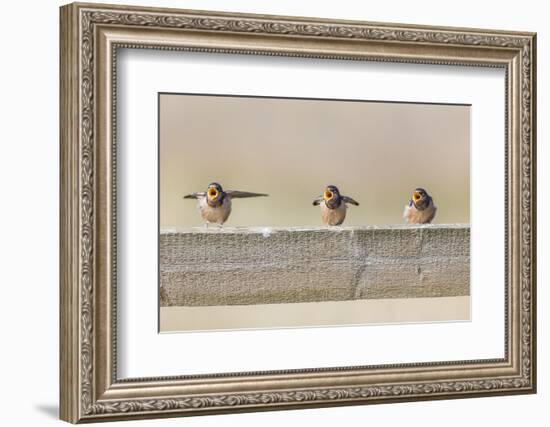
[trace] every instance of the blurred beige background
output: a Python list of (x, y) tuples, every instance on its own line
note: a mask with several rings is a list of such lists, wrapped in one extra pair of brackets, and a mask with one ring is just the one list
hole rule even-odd
[(255, 98), (161, 94), (160, 100), (160, 227), (190, 227), (203, 225), (197, 210), (195, 200), (184, 200), (181, 196), (196, 191), (204, 191), (209, 182), (218, 181), (224, 188), (268, 193), (270, 198), (236, 199), (227, 226), (321, 226), (320, 209), (312, 206), (312, 199), (321, 194), (326, 184), (335, 184), (344, 195), (349, 195), (361, 203), (359, 207), (351, 206), (344, 225), (378, 225), (403, 223), (402, 212), (415, 187), (423, 187), (432, 195), (438, 208), (434, 223), (469, 223), (469, 170), (470, 106)]

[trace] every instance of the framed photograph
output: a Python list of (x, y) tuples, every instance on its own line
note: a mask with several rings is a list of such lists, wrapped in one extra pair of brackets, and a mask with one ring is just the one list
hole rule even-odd
[(536, 36), (532, 33), (435, 27), (73, 3), (61, 8), (61, 213), (60, 354), (61, 418), (71, 423), (525, 393), (536, 391), (536, 234), (535, 129)]
[[(159, 208), (160, 332), (386, 323), (470, 320), (470, 172), (470, 105), (411, 103), (331, 99), (159, 93)], [(221, 181), (243, 188), (259, 187), (260, 192), (226, 189)]]

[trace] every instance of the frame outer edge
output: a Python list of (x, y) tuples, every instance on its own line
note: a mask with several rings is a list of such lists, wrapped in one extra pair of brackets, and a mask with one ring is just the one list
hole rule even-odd
[(531, 105), (530, 103), (531, 127), (531, 273), (531, 359), (531, 384), (532, 392), (536, 394), (538, 385), (537, 368), (537, 281), (537, 177), (537, 54), (537, 32), (531, 35), (531, 73), (530, 77), (531, 81)]
[(79, 282), (78, 278), (79, 264), (79, 245), (78, 232), (79, 228), (78, 183), (78, 104), (78, 29), (77, 8), (73, 5), (60, 6), (60, 37), (59, 41), (60, 53), (60, 91), (59, 95), (60, 109), (59, 125), (60, 143), (60, 225), (59, 245), (60, 249), (60, 287), (59, 291), (60, 311), (59, 328), (60, 396), (59, 419), (75, 424), (79, 419), (79, 343)]
[(170, 7), (104, 3), (103, 2), (93, 3), (86, 1), (82, 2), (78, 1), (71, 4), (83, 9), (92, 9), (110, 11), (117, 11), (123, 10), (129, 13), (177, 14), (182, 12), (199, 17), (214, 18), (241, 18), (243, 17), (269, 21), (276, 20), (280, 20), (297, 23), (309, 24), (313, 23), (318, 24), (339, 24), (343, 26), (364, 25), (369, 25), (379, 27), (397, 28), (413, 30), (424, 30), (441, 31), (442, 29), (453, 32), (460, 31), (470, 32), (468, 33), (531, 37), (537, 33), (528, 31), (519, 31), (491, 28), (482, 28), (458, 26), (442, 26), (430, 24), (415, 24), (392, 21), (372, 21), (359, 18), (355, 19), (327, 18), (317, 17), (306, 15), (295, 16), (291, 15), (267, 13), (260, 13), (184, 8), (172, 6)]

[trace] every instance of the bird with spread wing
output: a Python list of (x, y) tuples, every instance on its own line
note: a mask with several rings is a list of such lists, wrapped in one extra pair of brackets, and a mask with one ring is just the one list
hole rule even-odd
[(340, 225), (343, 223), (346, 216), (347, 204), (351, 204), (359, 207), (359, 203), (350, 197), (342, 195), (337, 187), (333, 185), (328, 185), (325, 189), (322, 196), (317, 197), (313, 202), (313, 206), (321, 206), (321, 214), (322, 220), (325, 225), (334, 226)]
[(198, 202), (198, 208), (202, 218), (205, 222), (206, 228), (211, 223), (217, 224), (221, 227), (227, 220), (231, 212), (232, 206), (232, 199), (269, 196), (266, 194), (249, 192), (234, 190), (224, 190), (219, 183), (214, 182), (210, 184), (205, 192), (196, 192), (184, 196), (184, 199), (196, 199)]

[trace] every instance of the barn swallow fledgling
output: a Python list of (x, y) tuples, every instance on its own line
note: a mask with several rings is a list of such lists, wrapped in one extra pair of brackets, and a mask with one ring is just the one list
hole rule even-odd
[(216, 183), (211, 183), (205, 192), (197, 192), (184, 196), (185, 199), (198, 199), (198, 208), (202, 218), (205, 222), (206, 228), (211, 223), (216, 223), (221, 227), (227, 220), (231, 212), (231, 201), (235, 198), (245, 198), (267, 196), (267, 194), (255, 193), (233, 190), (224, 190), (220, 184)]
[(334, 226), (343, 224), (346, 215), (347, 203), (359, 206), (359, 203), (350, 197), (341, 195), (337, 187), (333, 185), (328, 185), (325, 189), (324, 193), (313, 201), (313, 206), (321, 206), (322, 221), (326, 225)]
[(403, 216), (406, 220), (408, 224), (429, 224), (434, 219), (437, 208), (434, 203), (432, 197), (422, 188), (416, 188), (413, 192), (412, 197), (408, 204), (405, 208)]

